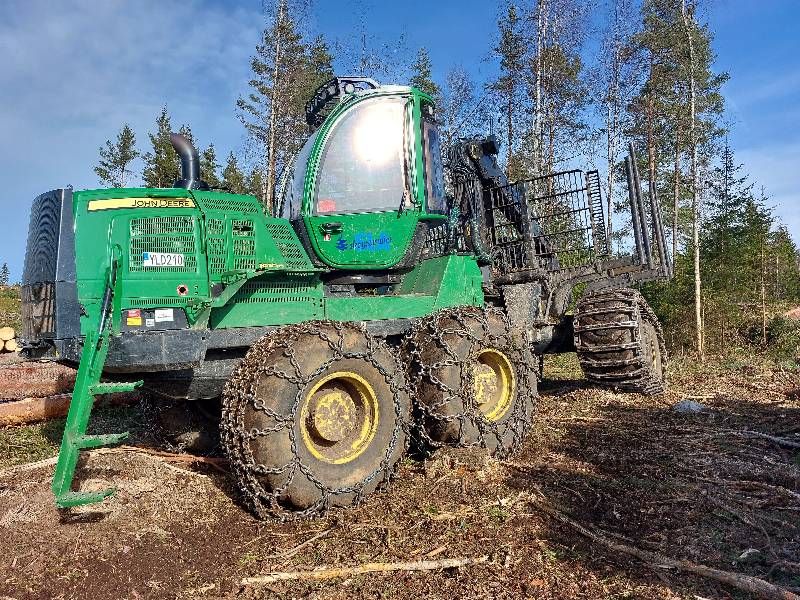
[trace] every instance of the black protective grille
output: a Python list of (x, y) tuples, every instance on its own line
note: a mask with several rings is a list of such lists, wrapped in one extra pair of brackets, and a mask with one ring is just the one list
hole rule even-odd
[(579, 170), (571, 170), (491, 189), (487, 195), (485, 208), (495, 263), (504, 272), (544, 269), (549, 270), (567, 268), (587, 264), (606, 253), (604, 224), (596, 222), (598, 217), (590, 207), (595, 192), (588, 187), (586, 174)]
[(79, 332), (79, 308), (77, 301), (74, 240), (72, 212), (72, 191), (59, 189), (39, 195), (32, 204), (21, 290), (22, 337), (23, 345), (34, 345), (45, 339), (75, 337)]

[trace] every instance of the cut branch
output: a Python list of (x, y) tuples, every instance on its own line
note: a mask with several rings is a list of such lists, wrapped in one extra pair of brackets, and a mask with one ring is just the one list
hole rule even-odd
[(538, 509), (557, 520), (569, 526), (577, 532), (593, 541), (602, 545), (614, 551), (633, 556), (656, 567), (669, 567), (710, 579), (748, 592), (769, 600), (800, 600), (800, 596), (786, 589), (768, 582), (762, 579), (742, 574), (724, 571), (683, 560), (674, 559), (613, 541), (600, 532), (594, 531), (578, 523), (542, 500), (533, 497), (529, 500)]
[(318, 580), (347, 577), (366, 573), (404, 571), (424, 571), (451, 568), (458, 568), (488, 562), (488, 555), (474, 558), (447, 559), (437, 560), (427, 560), (408, 562), (382, 563), (368, 563), (351, 567), (330, 567), (309, 571), (276, 572), (265, 575), (245, 578), (241, 580), (241, 585), (262, 585), (291, 580)]

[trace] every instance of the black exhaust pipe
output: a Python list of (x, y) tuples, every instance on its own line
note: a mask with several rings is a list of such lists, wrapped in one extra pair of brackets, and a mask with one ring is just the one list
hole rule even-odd
[(170, 140), (174, 149), (181, 159), (181, 178), (175, 182), (173, 187), (177, 188), (205, 190), (210, 189), (207, 183), (200, 179), (199, 154), (197, 150), (185, 136), (172, 132), (170, 135)]

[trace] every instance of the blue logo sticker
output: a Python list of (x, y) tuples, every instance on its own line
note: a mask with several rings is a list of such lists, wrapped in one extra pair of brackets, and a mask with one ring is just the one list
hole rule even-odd
[(357, 252), (370, 252), (389, 251), (391, 248), (391, 237), (387, 234), (383, 232), (376, 237), (369, 233), (360, 232), (355, 234), (353, 242), (349, 242), (343, 237), (339, 237), (336, 243), (336, 247), (341, 251), (349, 250), (353, 250)]

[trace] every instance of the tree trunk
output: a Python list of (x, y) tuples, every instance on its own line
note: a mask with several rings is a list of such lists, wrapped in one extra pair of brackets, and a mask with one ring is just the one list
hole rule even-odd
[(767, 327), (766, 304), (766, 266), (765, 253), (764, 234), (762, 233), (760, 237), (760, 293), (761, 301), (762, 323), (762, 343), (766, 346), (767, 338)]
[(507, 148), (508, 156), (506, 168), (506, 177), (511, 181), (511, 171), (513, 156), (512, 148), (514, 128), (513, 127), (514, 92), (513, 75), (509, 75), (509, 79), (507, 105)]
[(543, 156), (543, 119), (542, 115), (543, 105), (543, 92), (542, 88), (543, 70), (542, 54), (544, 46), (544, 37), (546, 33), (546, 22), (544, 13), (547, 9), (545, 0), (538, 0), (537, 5), (536, 61), (535, 86), (534, 140), (534, 167), (536, 176), (542, 176)]
[(696, 110), (696, 95), (694, 69), (694, 46), (690, 24), (690, 17), (687, 10), (686, 0), (682, 0), (682, 14), (688, 42), (689, 52), (689, 95), (690, 103), (689, 136), (691, 151), (692, 207), (692, 220), (694, 271), (695, 314), (696, 336), (696, 349), (701, 362), (704, 356), (703, 339), (703, 325), (701, 299), (701, 282), (700, 263), (698, 182), (697, 163), (698, 157), (695, 116)]
[(275, 61), (273, 73), (273, 87), (270, 102), (267, 171), (266, 186), (264, 200), (268, 214), (273, 215), (274, 192), (276, 175), (276, 132), (278, 104), (280, 100), (280, 72), (282, 32), (281, 26), (285, 17), (285, 0), (279, 3), (276, 19), (276, 25), (274, 29), (277, 34), (275, 38)]
[(672, 264), (674, 269), (677, 264), (678, 242), (678, 225), (680, 192), (681, 176), (680, 165), (680, 121), (676, 118), (675, 130), (674, 167), (674, 187), (673, 210), (672, 235)]
[[(650, 203), (656, 202), (655, 186), (656, 168), (655, 141), (654, 130), (655, 110), (653, 93), (648, 94), (647, 111), (647, 150), (649, 190)], [(645, 223), (642, 222), (643, 234), (649, 236)], [(653, 56), (651, 52), (650, 61), (651, 59), (651, 77), (653, 70)], [(663, 263), (664, 257), (658, 257)]]
[[(615, 181), (616, 151), (616, 128), (612, 134), (612, 108), (611, 104), (612, 100), (609, 99), (609, 103), (607, 109), (607, 208), (607, 239), (611, 241), (613, 230), (612, 220), (613, 210), (613, 196)], [(615, 98), (613, 102), (618, 102)]]

